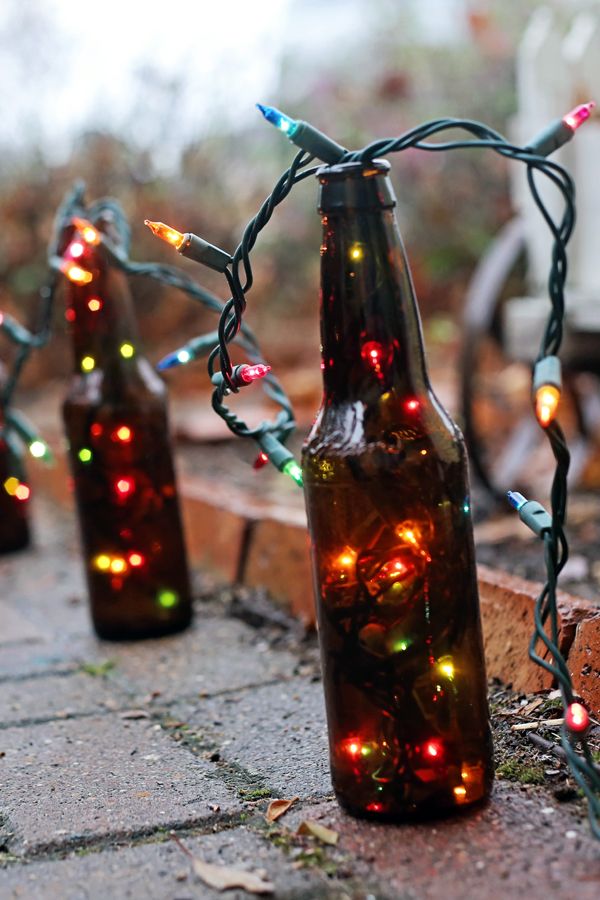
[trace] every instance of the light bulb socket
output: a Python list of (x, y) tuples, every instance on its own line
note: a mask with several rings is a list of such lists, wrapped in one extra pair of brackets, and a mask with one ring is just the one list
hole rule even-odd
[(270, 461), (279, 471), (283, 471), (284, 467), (289, 461), (294, 459), (293, 454), (270, 432), (266, 432), (256, 437), (256, 440), (262, 451), (268, 456)]
[(574, 132), (562, 119), (555, 119), (547, 126), (526, 145), (525, 149), (533, 154), (544, 157), (548, 157), (573, 138)]
[(224, 272), (232, 261), (232, 257), (225, 251), (205, 241), (198, 236), (192, 233), (185, 233), (184, 240), (178, 252), (185, 257), (191, 259), (219, 272)]
[(548, 385), (553, 386), (560, 391), (562, 387), (561, 362), (557, 356), (549, 355), (537, 361), (534, 367), (532, 390), (534, 394), (542, 387)]
[(538, 501), (533, 500), (529, 500), (518, 509), (518, 513), (521, 520), (526, 525), (539, 537), (541, 537), (552, 529), (552, 517)]
[(313, 156), (327, 163), (332, 164), (340, 162), (348, 151), (342, 146), (317, 129), (306, 121), (298, 120), (292, 132), (288, 133), (289, 139), (298, 147)]

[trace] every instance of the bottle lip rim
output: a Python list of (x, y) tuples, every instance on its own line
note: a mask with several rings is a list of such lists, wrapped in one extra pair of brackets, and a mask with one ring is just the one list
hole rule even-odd
[(340, 179), (352, 176), (359, 173), (366, 177), (387, 174), (391, 168), (389, 161), (381, 158), (377, 158), (369, 161), (353, 161), (331, 164), (327, 164), (319, 167), (315, 174), (321, 183), (332, 179)]

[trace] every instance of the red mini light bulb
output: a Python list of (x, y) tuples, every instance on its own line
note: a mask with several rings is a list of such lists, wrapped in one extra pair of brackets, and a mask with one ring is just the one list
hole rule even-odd
[(256, 458), (253, 464), (253, 469), (258, 470), (262, 468), (268, 463), (269, 459), (266, 453), (261, 451)]
[(120, 477), (115, 483), (115, 489), (117, 493), (121, 498), (125, 498), (132, 494), (135, 489), (135, 482), (133, 478), (127, 477)]
[(257, 364), (253, 365), (242, 365), (239, 370), (239, 377), (243, 383), (248, 384), (265, 376), (271, 371), (271, 366), (263, 364)]
[(587, 709), (580, 702), (572, 702), (567, 708), (565, 715), (565, 723), (570, 731), (580, 734), (585, 732), (588, 728), (590, 724), (590, 718)]
[(594, 109), (596, 105), (594, 101), (591, 101), (577, 106), (564, 116), (562, 120), (564, 124), (568, 126), (574, 132), (586, 121), (590, 118), (592, 110)]
[(443, 756), (443, 746), (440, 740), (435, 739), (431, 739), (424, 744), (423, 749), (423, 754), (427, 760), (438, 762), (442, 760)]
[(133, 432), (130, 426), (122, 425), (113, 431), (111, 436), (113, 441), (118, 441), (124, 443), (130, 443), (133, 439)]

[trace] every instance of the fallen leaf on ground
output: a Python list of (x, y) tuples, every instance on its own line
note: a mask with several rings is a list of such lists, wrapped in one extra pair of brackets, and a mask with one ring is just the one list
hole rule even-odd
[(192, 863), (194, 873), (207, 885), (217, 890), (222, 891), (237, 887), (254, 894), (274, 894), (274, 885), (253, 872), (233, 868), (226, 866), (217, 865), (206, 863), (199, 859), (194, 857)]
[(297, 830), (297, 834), (306, 834), (314, 837), (321, 842), (332, 846), (337, 844), (339, 835), (338, 833), (318, 823), (308, 820), (304, 820), (299, 826)]
[(521, 709), (521, 715), (528, 715), (544, 703), (546, 698), (541, 697), (535, 699), (529, 703)]
[(273, 822), (280, 818), (295, 802), (299, 800), (299, 797), (295, 797), (290, 799), (277, 799), (270, 802), (266, 812), (266, 820), (269, 822)]
[(150, 791), (145, 790), (147, 791), (140, 791), (136, 792), (136, 797), (141, 798), (147, 798), (151, 796), (151, 795)]
[(131, 710), (127, 710), (120, 713), (120, 718), (130, 720), (150, 718), (150, 714), (146, 711), (141, 709), (133, 709)]

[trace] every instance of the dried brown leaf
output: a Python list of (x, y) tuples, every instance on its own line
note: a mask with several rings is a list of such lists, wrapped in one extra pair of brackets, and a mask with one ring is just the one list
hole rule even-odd
[(277, 799), (270, 802), (266, 812), (266, 820), (271, 823), (275, 821), (285, 814), (294, 803), (300, 799), (297, 796), (290, 799)]
[(216, 865), (204, 862), (193, 856), (192, 863), (194, 873), (207, 885), (217, 890), (222, 891), (237, 887), (254, 894), (274, 894), (274, 885), (270, 882), (265, 880), (256, 873), (248, 871), (236, 869), (228, 866)]
[(337, 844), (339, 835), (338, 833), (320, 824), (310, 820), (304, 820), (299, 826), (297, 830), (297, 834), (302, 834), (311, 835), (321, 842), (333, 846)]
[(125, 710), (119, 714), (121, 719), (128, 720), (145, 719), (150, 718), (150, 714), (146, 710), (140, 709), (133, 709), (129, 710)]

